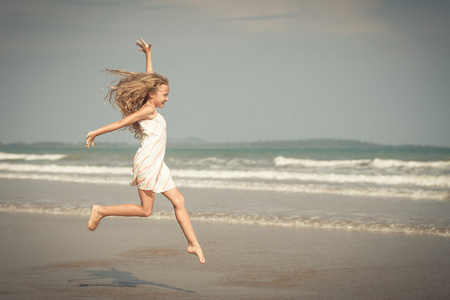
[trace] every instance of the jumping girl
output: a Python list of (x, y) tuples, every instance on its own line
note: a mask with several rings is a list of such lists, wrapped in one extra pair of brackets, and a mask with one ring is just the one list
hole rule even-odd
[(188, 242), (187, 252), (196, 255), (201, 263), (205, 263), (205, 258), (201, 247), (197, 239), (185, 206), (184, 197), (175, 186), (169, 170), (164, 161), (166, 142), (166, 123), (163, 117), (158, 112), (156, 108), (163, 108), (168, 99), (169, 89), (169, 82), (167, 78), (159, 74), (153, 72), (151, 54), (152, 46), (141, 39), (135, 43), (146, 56), (146, 73), (137, 73), (120, 70), (105, 70), (109, 73), (119, 78), (110, 88), (106, 98), (112, 104), (118, 107), (124, 117), (118, 121), (100, 128), (87, 134), (86, 148), (94, 147), (94, 139), (98, 136), (125, 127), (134, 133), (135, 137), (141, 140), (141, 145), (136, 154), (133, 161), (133, 172), (134, 176), (131, 185), (137, 187), (142, 205), (130, 204), (107, 206), (93, 205), (90, 218), (87, 226), (91, 231), (95, 231), (101, 219), (108, 216), (130, 216), (149, 217), (152, 212), (155, 197), (155, 193), (161, 193), (170, 200), (173, 205), (176, 218)]

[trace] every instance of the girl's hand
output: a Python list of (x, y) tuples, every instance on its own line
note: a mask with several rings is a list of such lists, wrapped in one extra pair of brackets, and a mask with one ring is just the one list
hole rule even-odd
[(87, 139), (86, 142), (86, 147), (88, 150), (91, 144), (93, 148), (94, 146), (94, 140), (96, 136), (96, 134), (92, 131), (88, 133), (86, 139)]
[(140, 47), (141, 48), (137, 50), (144, 52), (147, 56), (147, 54), (151, 54), (152, 49), (152, 45), (151, 43), (147, 44), (141, 37), (140, 40), (141, 41), (136, 41), (136, 45)]
[(152, 59), (151, 56), (152, 48), (152, 44), (150, 43), (148, 44), (141, 38), (140, 37), (140, 41), (136, 41), (136, 45), (140, 47), (141, 48), (137, 50), (144, 52), (146, 56), (146, 73), (153, 73)]

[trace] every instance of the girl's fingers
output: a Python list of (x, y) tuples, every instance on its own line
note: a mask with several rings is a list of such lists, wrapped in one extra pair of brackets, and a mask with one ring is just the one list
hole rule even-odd
[(140, 47), (139, 49), (138, 47), (138, 50), (146, 53), (146, 52), (151, 51), (151, 45), (152, 45), (151, 43), (147, 44), (141, 37), (139, 42), (137, 39), (136, 41), (136, 45)]
[(137, 41), (137, 43), (135, 43), (141, 47), (143, 47), (147, 46), (145, 42), (141, 39), (141, 41)]
[(88, 150), (91, 144), (93, 148), (94, 146), (94, 138), (91, 138), (88, 134), (86, 142), (86, 147)]

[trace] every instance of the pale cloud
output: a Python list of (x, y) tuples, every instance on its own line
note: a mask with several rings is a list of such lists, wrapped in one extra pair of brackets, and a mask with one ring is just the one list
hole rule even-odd
[(386, 32), (388, 28), (387, 24), (375, 13), (381, 4), (381, 0), (341, 0), (337, 1), (331, 0), (269, 0), (265, 1), (255, 0), (232, 0), (228, 1), (212, 0), (187, 0), (199, 10), (212, 19), (221, 22), (225, 26), (233, 25), (237, 28), (248, 33), (271, 32), (275, 33), (290, 32), (304, 32), (334, 34), (353, 34)]

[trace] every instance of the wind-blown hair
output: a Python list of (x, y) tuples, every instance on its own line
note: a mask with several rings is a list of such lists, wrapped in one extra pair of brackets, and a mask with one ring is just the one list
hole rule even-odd
[[(123, 117), (127, 116), (137, 111), (147, 102), (149, 93), (150, 94), (156, 93), (161, 85), (169, 85), (169, 80), (165, 77), (157, 73), (141, 73), (131, 72), (124, 70), (115, 70), (107, 69), (104, 71), (108, 74), (113, 75), (118, 78), (106, 87), (110, 90), (105, 97), (105, 101), (109, 101), (113, 106), (119, 109)], [(136, 139), (141, 139), (143, 135), (141, 128), (138, 122), (136, 122), (126, 127), (129, 131), (133, 132)]]

